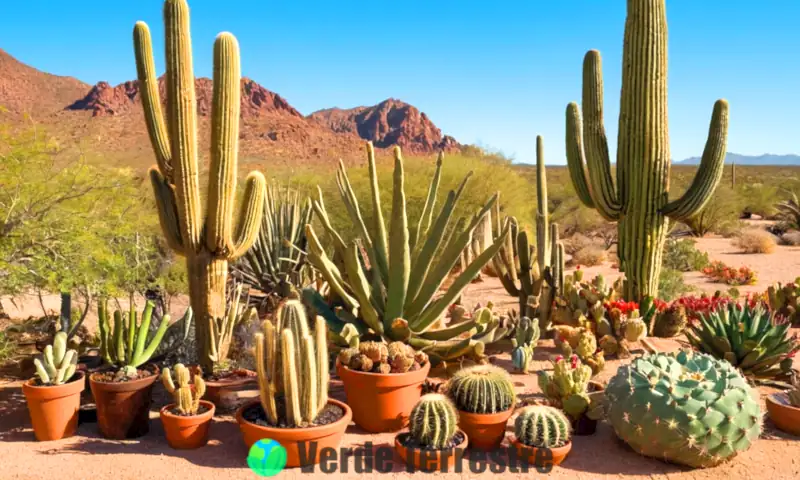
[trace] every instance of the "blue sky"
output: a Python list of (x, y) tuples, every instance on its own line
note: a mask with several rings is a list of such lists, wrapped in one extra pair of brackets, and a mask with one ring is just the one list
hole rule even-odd
[[(371, 105), (392, 96), (420, 107), (445, 132), (466, 143), (477, 143), (516, 157), (517, 161), (534, 162), (536, 134), (544, 135), (548, 163), (564, 163), (564, 113), (567, 102), (580, 99), (582, 57), (588, 49), (599, 49), (603, 55), (606, 90), (606, 121), (613, 155), (616, 136), (625, 0), (445, 1), (441, 0), (365, 1), (190, 0), (196, 76), (210, 76), (213, 39), (219, 31), (233, 31), (241, 44), (243, 73), (283, 96), (305, 115), (320, 108)], [(800, 95), (800, 35), (797, 31), (800, 3), (796, 0), (742, 1), (668, 0), (669, 42), (670, 132), (673, 158), (681, 159), (702, 153), (713, 102), (722, 96), (731, 102), (730, 151), (743, 154), (798, 153)], [(130, 32), (136, 20), (146, 20), (153, 32), (159, 70), (163, 67), (163, 30), (160, 0), (114, 1), (110, 2), (41, 0), (34, 2), (4, 2), (0, 19), (0, 47), (24, 62), (51, 73), (74, 76), (89, 84), (104, 80), (114, 84), (136, 77)]]

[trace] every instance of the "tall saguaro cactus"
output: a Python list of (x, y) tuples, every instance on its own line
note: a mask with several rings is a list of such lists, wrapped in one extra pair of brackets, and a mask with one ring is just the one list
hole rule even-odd
[(623, 72), (616, 169), (616, 187), (612, 178), (608, 146), (603, 120), (603, 86), (600, 55), (596, 50), (586, 53), (583, 68), (583, 120), (577, 103), (571, 103), (567, 109), (566, 143), (569, 171), (578, 196), (585, 205), (595, 208), (606, 220), (618, 222), (620, 268), (625, 274), (625, 296), (629, 301), (657, 295), (661, 258), (669, 219), (683, 221), (699, 213), (709, 201), (721, 178), (726, 148), (728, 120), (728, 103), (719, 99), (714, 107), (707, 141), (698, 172), (688, 190), (677, 200), (668, 202), (670, 161), (667, 107), (667, 26), (665, 0), (628, 0), (623, 53)]
[(226, 304), (225, 289), (229, 262), (243, 255), (255, 241), (261, 220), (266, 181), (260, 172), (251, 172), (247, 178), (242, 212), (236, 225), (233, 221), (237, 179), (240, 98), (240, 66), (238, 44), (234, 36), (224, 32), (217, 37), (214, 47), (213, 103), (211, 125), (211, 168), (208, 189), (207, 211), (204, 217), (199, 189), (196, 102), (192, 58), (188, 6), (186, 0), (165, 0), (164, 5), (166, 56), (167, 117), (163, 117), (148, 26), (142, 22), (137, 22), (133, 33), (138, 77), (140, 83), (146, 123), (157, 162), (150, 172), (162, 229), (169, 245), (179, 254), (186, 258), (192, 307), (197, 317), (195, 325), (199, 360), (205, 372), (212, 372), (215, 360), (211, 346), (211, 332), (217, 322), (225, 317)]

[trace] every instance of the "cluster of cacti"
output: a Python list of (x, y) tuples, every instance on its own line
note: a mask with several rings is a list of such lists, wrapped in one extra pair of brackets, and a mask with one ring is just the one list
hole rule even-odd
[(590, 281), (583, 281), (583, 270), (578, 270), (565, 277), (560, 293), (555, 299), (552, 314), (552, 320), (555, 325), (567, 325), (575, 327), (587, 327), (592, 323), (598, 323), (603, 319), (606, 313), (604, 305), (613, 302), (619, 298), (621, 287), (620, 280), (611, 285), (607, 284), (603, 275), (598, 275)]
[(430, 340), (464, 339), (469, 338), (477, 342), (471, 356), (476, 359), (482, 356), (482, 347), (504, 339), (513, 334), (516, 330), (518, 322), (514, 317), (507, 315), (498, 315), (494, 310), (493, 302), (489, 302), (484, 306), (477, 304), (471, 313), (467, 313), (466, 309), (461, 304), (453, 304), (449, 310), (449, 321), (447, 325), (443, 325), (424, 333), (421, 337)]
[(559, 326), (554, 326), (556, 346), (560, 348), (565, 357), (570, 357), (574, 354), (578, 356), (580, 360), (591, 368), (593, 375), (597, 375), (605, 367), (605, 354), (604, 350), (600, 348), (595, 334), (589, 329), (581, 327)]
[(600, 54), (596, 51), (587, 52), (583, 67), (583, 119), (579, 106), (573, 102), (567, 108), (566, 147), (569, 170), (577, 195), (586, 206), (595, 208), (606, 220), (618, 222), (618, 252), (620, 269), (625, 275), (624, 298), (639, 301), (646, 296), (657, 296), (662, 253), (670, 219), (683, 222), (701, 212), (710, 199), (722, 175), (726, 148), (728, 120), (728, 103), (721, 99), (715, 104), (706, 145), (698, 172), (689, 188), (681, 198), (668, 202), (670, 161), (667, 106), (667, 25), (665, 0), (629, 1), (623, 49), (623, 72), (619, 118), (620, 122), (616, 166), (616, 183), (612, 177), (611, 162), (603, 117), (603, 84)]
[[(193, 380), (189, 369), (180, 363), (173, 366), (171, 373), (170, 368), (165, 368), (162, 372), (162, 382), (167, 392), (173, 395), (176, 407), (179, 413), (186, 415), (196, 415), (200, 405), (200, 401), (206, 391), (206, 387), (205, 383), (200, 375), (194, 375)], [(175, 382), (172, 378), (172, 371), (175, 374)]]
[(516, 396), (511, 378), (504, 369), (490, 365), (477, 365), (459, 371), (449, 379), (446, 388), (447, 393), (459, 410), (470, 413), (487, 414), (505, 412), (515, 405)]
[(248, 307), (248, 294), (243, 302), (242, 299), (243, 283), (235, 283), (230, 293), (230, 297), (227, 302), (225, 314), (221, 317), (215, 318), (209, 318), (208, 340), (210, 348), (207, 356), (217, 365), (223, 365), (227, 359), (233, 340), (235, 327), (239, 324), (257, 320), (258, 316), (255, 307)]
[(60, 330), (55, 336), (52, 345), (47, 345), (44, 350), (41, 358), (35, 358), (34, 363), (39, 380), (42, 385), (60, 385), (69, 381), (76, 372), (78, 360), (78, 355), (75, 350), (67, 348), (67, 344), (68, 336), (66, 332)]
[(388, 344), (374, 341), (366, 341), (341, 351), (338, 356), (338, 360), (341, 365), (356, 371), (379, 373), (403, 373), (417, 370), (429, 362), (428, 355), (421, 351), (416, 351), (408, 345), (399, 341)]
[(590, 367), (582, 364), (577, 355), (573, 355), (567, 359), (559, 356), (553, 364), (553, 372), (540, 371), (538, 378), (539, 387), (553, 406), (563, 409), (572, 419), (577, 420), (589, 409), (591, 401), (589, 393), (589, 382), (592, 376), (592, 371)]
[(793, 325), (800, 325), (800, 277), (792, 283), (785, 284), (777, 283), (769, 287), (767, 291), (767, 297), (770, 308), (774, 313), (787, 319)]
[(204, 215), (199, 184), (197, 125), (197, 109), (191, 47), (189, 9), (185, 0), (167, 0), (164, 5), (164, 17), (166, 41), (166, 119), (163, 113), (149, 29), (145, 23), (139, 21), (133, 30), (137, 71), (141, 89), (146, 124), (158, 166), (150, 169), (150, 177), (156, 200), (160, 223), (168, 244), (178, 254), (186, 257), (191, 304), (196, 316), (195, 330), (199, 361), (206, 373), (212, 373), (214, 365), (211, 337), (212, 322), (226, 317), (226, 284), (229, 262), (242, 256), (256, 240), (261, 222), (266, 182), (262, 173), (252, 172), (247, 177), (242, 212), (234, 225), (234, 203), (236, 198), (241, 82), (239, 52), (237, 40), (230, 33), (220, 33), (214, 44), (213, 92), (211, 122), (211, 159), (206, 211)]
[[(170, 314), (164, 314), (155, 332), (151, 332), (151, 322), (153, 315), (154, 303), (148, 299), (140, 318), (133, 304), (127, 313), (117, 309), (113, 315), (113, 325), (110, 319), (107, 298), (98, 301), (98, 321), (100, 341), (100, 354), (106, 363), (121, 368), (120, 372), (126, 377), (131, 378), (137, 376), (137, 368), (149, 361), (158, 348), (170, 325)], [(183, 326), (192, 321), (192, 310), (189, 306), (181, 321)]]
[(571, 442), (571, 425), (569, 420), (562, 411), (554, 407), (543, 405), (534, 405), (523, 408), (515, 420), (515, 435), (518, 441), (527, 446), (538, 448), (559, 448)]
[[(540, 327), (547, 333), (550, 329), (551, 308), (553, 300), (558, 294), (564, 278), (564, 246), (559, 242), (558, 225), (549, 223), (546, 180), (542, 138), (537, 136), (537, 194), (536, 245), (530, 244), (527, 233), (522, 230), (514, 217), (508, 217), (510, 224), (510, 231), (493, 261), (492, 265), (507, 292), (519, 300), (519, 317), (538, 318)], [(499, 201), (495, 205), (495, 238), (501, 234), (502, 228)]]
[(512, 364), (516, 370), (523, 373), (527, 373), (533, 358), (534, 350), (540, 337), (539, 319), (532, 320), (527, 317), (522, 317), (516, 327), (515, 333), (515, 337), (511, 340), (513, 348), (511, 352)]
[(760, 304), (752, 306), (748, 303), (741, 305), (733, 303), (702, 316), (698, 322), (690, 324), (685, 333), (687, 338), (694, 348), (713, 357), (726, 361), (740, 370), (747, 377), (759, 379), (787, 375), (791, 372), (792, 356), (800, 347), (795, 336), (789, 336), (790, 323), (784, 319), (776, 318)]
[[(449, 193), (438, 213), (435, 212), (443, 159), (440, 154), (419, 222), (409, 228), (405, 192), (403, 162), (399, 148), (395, 147), (392, 205), (388, 236), (381, 203), (373, 146), (368, 142), (367, 149), (372, 217), (368, 223), (363, 214), (342, 162), (337, 173), (337, 181), (343, 202), (360, 236), (359, 241), (345, 240), (333, 227), (321, 196), (313, 205), (321, 224), (332, 240), (335, 253), (330, 259), (312, 226), (307, 226), (308, 260), (323, 276), (330, 288), (326, 299), (316, 289), (305, 289), (303, 295), (316, 314), (323, 316), (337, 336), (347, 324), (353, 324), (361, 335), (377, 335), (388, 341), (404, 341), (419, 351), (423, 349), (430, 355), (432, 363), (463, 356), (484, 348), (483, 341), (473, 338), (456, 338), (470, 327), (462, 325), (441, 329), (434, 328), (448, 308), (475, 276), (498, 251), (508, 230), (507, 224), (501, 236), (462, 271), (441, 295), (437, 293), (472, 237), (474, 230), (496, 200), (494, 196), (470, 219), (461, 218), (452, 225), (453, 212), (466, 183), (466, 178), (456, 190)], [(486, 331), (478, 334), (481, 338), (494, 338), (493, 333)]]
[[(301, 427), (313, 425), (317, 416), (328, 404), (329, 361), (327, 343), (327, 328), (324, 320), (318, 317), (315, 322), (313, 336), (309, 331), (306, 312), (300, 301), (289, 300), (277, 311), (275, 324), (268, 320), (263, 323), (263, 332), (255, 334), (255, 347), (260, 398), (261, 404), (268, 422), (272, 425), (284, 424), (291, 427)], [(283, 404), (283, 411), (279, 410), (280, 400)]]
[(678, 304), (672, 304), (662, 312), (657, 314), (654, 321), (652, 333), (654, 337), (668, 338), (677, 336), (684, 331), (688, 323), (688, 317), (685, 306)]
[(610, 421), (617, 435), (640, 454), (693, 467), (709, 467), (720, 463), (747, 449), (760, 435), (762, 427), (762, 414), (757, 394), (738, 371), (729, 364), (704, 354), (683, 351), (670, 354), (659, 353), (637, 358), (630, 365), (622, 366), (606, 387), (606, 394)]
[(458, 417), (456, 408), (447, 396), (440, 394), (433, 393), (422, 396), (410, 412), (409, 427), (410, 436), (418, 445), (435, 449), (443, 449), (454, 437), (457, 431)]
[(260, 229), (253, 245), (232, 267), (233, 272), (259, 291), (260, 295), (251, 295), (251, 305), (255, 305), (264, 313), (270, 311), (271, 304), (294, 295), (296, 291), (311, 282), (310, 268), (306, 261), (306, 239), (305, 226), (312, 222), (313, 210), (309, 199), (301, 203), (299, 192), (286, 188), (282, 188), (276, 185), (269, 185), (265, 197)]

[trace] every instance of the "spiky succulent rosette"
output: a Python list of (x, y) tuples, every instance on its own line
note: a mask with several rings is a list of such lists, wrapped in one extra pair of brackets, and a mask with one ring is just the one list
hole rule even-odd
[(609, 420), (618, 436), (640, 454), (696, 468), (712, 467), (749, 448), (762, 431), (762, 413), (756, 394), (741, 374), (728, 363), (701, 353), (683, 351), (669, 354), (659, 353), (638, 358), (628, 365), (621, 367), (606, 388), (609, 410)]

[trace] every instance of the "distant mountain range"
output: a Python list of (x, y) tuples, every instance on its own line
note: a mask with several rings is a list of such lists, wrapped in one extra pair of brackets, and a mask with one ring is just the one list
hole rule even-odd
[[(800, 155), (795, 155), (791, 154), (783, 155), (766, 154), (757, 156), (751, 156), (732, 153), (728, 153), (725, 162), (727, 164), (735, 163), (737, 165), (768, 166), (796, 166), (800, 165)], [(699, 165), (701, 157), (693, 157), (674, 163), (684, 165)]]

